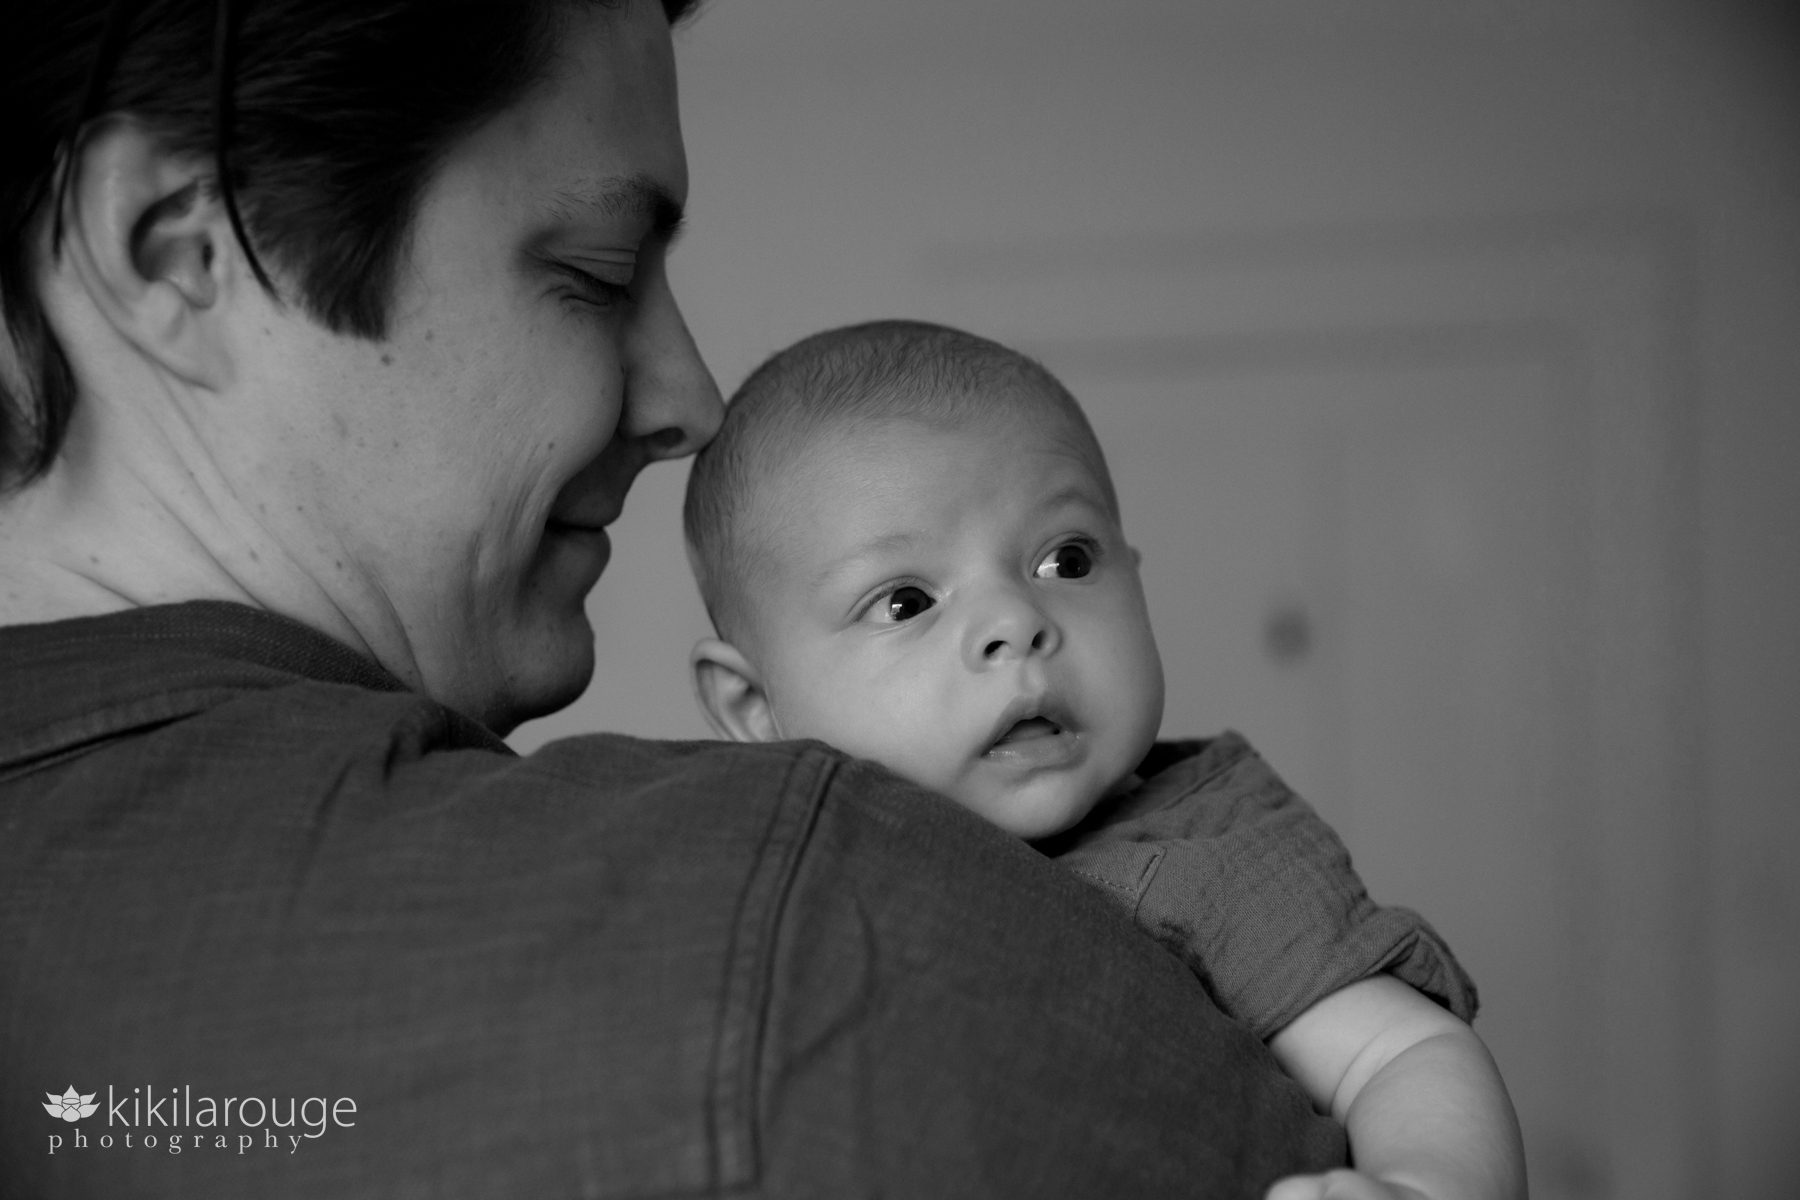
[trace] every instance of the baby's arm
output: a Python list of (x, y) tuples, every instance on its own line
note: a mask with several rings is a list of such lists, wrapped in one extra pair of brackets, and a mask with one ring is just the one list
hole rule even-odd
[(1327, 1108), (1347, 1128), (1355, 1170), (1286, 1178), (1269, 1191), (1268, 1200), (1385, 1200), (1399, 1198), (1524, 1200), (1526, 1189), (1522, 1143), (1514, 1110), (1490, 1053), (1468, 1025), (1398, 979), (1383, 974), (1349, 985), (1314, 1004), (1269, 1040), (1271, 1051), (1321, 1108)]

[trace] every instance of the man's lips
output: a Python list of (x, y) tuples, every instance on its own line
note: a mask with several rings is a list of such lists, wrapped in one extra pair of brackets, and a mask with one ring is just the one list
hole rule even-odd
[(552, 530), (596, 531), (610, 525), (618, 519), (622, 511), (622, 503), (601, 501), (598, 505), (591, 503), (579, 506), (572, 504), (559, 506), (546, 520), (547, 527)]
[(607, 521), (571, 521), (552, 519), (546, 523), (546, 530), (551, 533), (580, 535), (587, 534), (604, 534)]
[(600, 499), (600, 503), (589, 503), (583, 506), (569, 505), (561, 506), (547, 518), (545, 527), (547, 533), (582, 538), (605, 538), (605, 528), (618, 519), (622, 510), (622, 503), (608, 502), (601, 498), (589, 498)]
[(595, 575), (604, 570), (611, 557), (610, 537), (606, 529), (598, 525), (576, 524), (551, 519), (546, 526), (546, 546), (560, 547), (564, 553), (573, 550)]

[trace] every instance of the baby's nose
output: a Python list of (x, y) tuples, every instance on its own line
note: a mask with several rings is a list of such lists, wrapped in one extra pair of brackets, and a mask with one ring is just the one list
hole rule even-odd
[[(998, 637), (984, 645), (983, 657), (990, 660), (1002, 657), (1010, 651), (1019, 650), (1017, 643), (1021, 638)], [(1032, 632), (1025, 648), (1031, 651), (1042, 651), (1045, 647), (1049, 636), (1045, 629), (1040, 628)]]
[(1012, 593), (992, 598), (969, 632), (966, 653), (971, 669), (1028, 657), (1054, 653), (1060, 644), (1060, 633), (1055, 624), (1029, 597)]

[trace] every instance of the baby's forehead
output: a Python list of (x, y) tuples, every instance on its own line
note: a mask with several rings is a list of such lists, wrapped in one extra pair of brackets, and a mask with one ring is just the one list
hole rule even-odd
[(857, 467), (873, 461), (887, 467), (910, 460), (932, 463), (947, 444), (963, 449), (1055, 460), (1062, 475), (1079, 474), (1112, 509), (1112, 490), (1103, 455), (1081, 416), (1051, 402), (1026, 405), (1001, 401), (987, 405), (967, 405), (950, 414), (893, 412), (852, 416), (821, 423), (802, 436), (789, 439), (784, 451), (759, 472), (755, 490), (776, 501), (802, 490), (816, 503), (829, 503), (833, 492), (855, 492), (864, 480)]
[[(976, 413), (959, 413), (954, 419), (887, 415), (835, 422), (793, 442), (760, 475), (740, 515), (740, 533), (759, 543), (763, 565), (774, 570), (807, 564), (844, 536), (878, 537), (886, 531), (906, 531), (915, 543), (933, 543), (938, 524), (968, 510), (1036, 512), (1053, 496), (1066, 503), (1080, 499), (1115, 521), (1118, 513), (1103, 459), (1084, 426), (1007, 405)], [(1033, 465), (1024, 473), (1003, 469), (1014, 461)]]

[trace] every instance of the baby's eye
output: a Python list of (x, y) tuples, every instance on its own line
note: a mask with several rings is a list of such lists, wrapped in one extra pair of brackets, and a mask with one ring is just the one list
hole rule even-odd
[(868, 611), (868, 619), (885, 623), (900, 623), (913, 619), (933, 607), (937, 601), (920, 587), (906, 584), (878, 598)]
[(1093, 555), (1090, 547), (1080, 542), (1069, 542), (1059, 546), (1037, 565), (1033, 574), (1038, 578), (1077, 579), (1087, 577), (1093, 565)]

